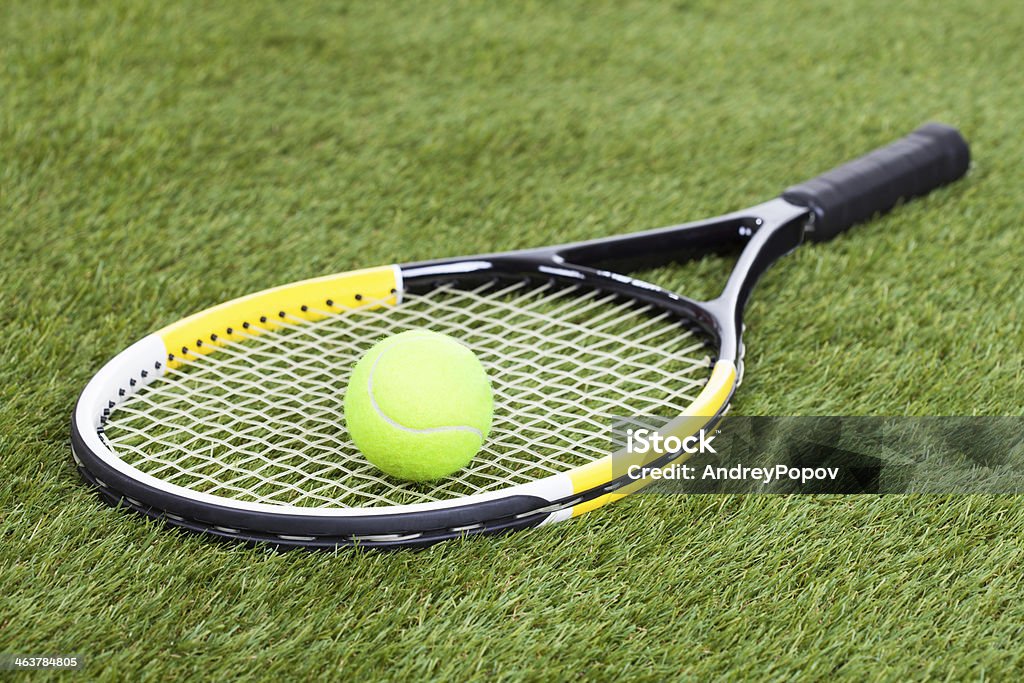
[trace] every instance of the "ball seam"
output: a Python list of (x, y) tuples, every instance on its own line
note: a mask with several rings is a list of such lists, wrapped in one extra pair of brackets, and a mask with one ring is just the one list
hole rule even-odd
[(410, 433), (423, 434), (456, 431), (466, 431), (474, 434), (483, 440), (483, 434), (481, 430), (467, 425), (445, 426), (418, 429), (403, 425), (386, 414), (377, 403), (373, 389), (373, 379), (378, 364), (383, 356), (395, 349), (386, 349), (377, 356), (369, 372), (367, 382), (367, 389), (371, 405), (378, 416), (393, 427)]

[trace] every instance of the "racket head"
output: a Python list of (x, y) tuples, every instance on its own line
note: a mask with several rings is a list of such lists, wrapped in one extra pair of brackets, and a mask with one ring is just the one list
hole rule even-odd
[[(640, 487), (614, 467), (609, 432), (614, 420), (639, 415), (664, 417), (667, 432), (689, 435), (723, 413), (738, 379), (734, 329), (710, 307), (634, 278), (560, 262), (546, 251), (369, 269), (305, 281), (247, 296), (193, 315), (143, 339), (116, 356), (93, 378), (79, 399), (73, 418), (72, 443), (78, 467), (107, 500), (185, 528), (237, 540), (317, 547), (423, 545), (464, 534), (502, 531), (558, 521), (597, 507)], [(453, 335), (474, 350), (489, 372), (496, 395), (495, 424), (487, 444), (467, 470), (435, 483), (401, 482), (382, 474), (366, 462), (347, 437), (340, 402), (351, 366), (376, 340), (409, 329), (430, 329)], [(643, 465), (673, 460), (678, 454), (652, 454)]]

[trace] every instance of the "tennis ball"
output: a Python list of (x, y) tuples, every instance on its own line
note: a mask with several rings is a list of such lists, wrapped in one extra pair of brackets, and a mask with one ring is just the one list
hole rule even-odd
[(492, 391), (486, 372), (472, 351), (451, 337), (431, 331), (409, 331), (388, 338), (376, 344), (356, 363), (344, 399), (345, 419), (353, 441), (371, 463), (389, 475), (407, 480), (424, 481), (445, 477), (466, 466), (478, 451), (489, 434), (493, 412)]

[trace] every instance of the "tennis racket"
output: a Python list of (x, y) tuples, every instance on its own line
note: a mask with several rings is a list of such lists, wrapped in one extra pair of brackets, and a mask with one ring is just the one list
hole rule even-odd
[[(770, 264), (806, 240), (828, 241), (849, 227), (963, 176), (969, 165), (969, 147), (956, 129), (932, 122), (897, 141), (748, 209), (707, 220), (626, 235), (538, 249), (372, 268), (298, 282), (236, 299), (180, 320), (130, 345), (97, 372), (80, 395), (72, 419), (72, 447), (81, 474), (109, 502), (176, 526), (226, 539), (284, 547), (421, 546), (460, 536), (511, 531), (565, 520), (622, 497), (645, 485), (614, 468), (608, 432), (616, 417), (662, 414), (664, 435), (687, 435), (720, 419), (743, 375), (742, 315), (754, 284)], [(445, 479), (420, 484), (392, 479), (369, 464), (349, 440), (340, 406), (353, 363), (380, 338), (410, 329), (427, 329), (450, 334), (472, 348), (487, 369), (494, 387), (495, 415), (490, 438), (469, 467)], [(738, 261), (718, 298), (699, 302), (626, 275), (638, 269), (691, 260), (725, 250), (739, 250)], [(655, 453), (645, 464), (658, 468), (682, 457), (677, 453)]]

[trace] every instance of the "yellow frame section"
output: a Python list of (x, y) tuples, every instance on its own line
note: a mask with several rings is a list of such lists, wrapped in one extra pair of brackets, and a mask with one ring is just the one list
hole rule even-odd
[[(707, 383), (694, 402), (686, 410), (660, 430), (663, 435), (683, 438), (697, 432), (719, 413), (731, 396), (737, 377), (736, 365), (730, 361), (719, 361), (715, 365)], [(570, 472), (574, 493), (581, 493), (613, 480), (613, 459), (627, 457), (624, 449), (615, 454), (590, 463)], [(640, 479), (616, 491), (572, 507), (572, 513), (574, 517), (620, 499), (651, 483), (645, 479)], [(643, 465), (656, 459), (661, 453), (644, 454), (642, 463), (638, 457), (636, 464)]]
[(157, 332), (174, 360), (169, 360), (168, 366), (174, 368), (216, 350), (225, 345), (276, 329), (283, 318), (293, 323), (297, 319), (313, 321), (348, 310), (397, 304), (401, 295), (396, 266), (383, 266), (310, 279), (273, 288), (235, 299), (202, 311), (172, 324)]

